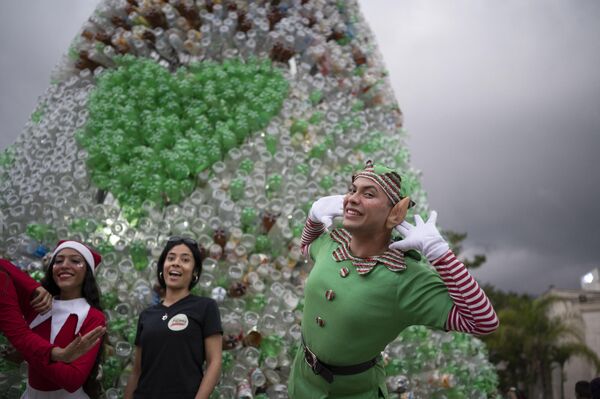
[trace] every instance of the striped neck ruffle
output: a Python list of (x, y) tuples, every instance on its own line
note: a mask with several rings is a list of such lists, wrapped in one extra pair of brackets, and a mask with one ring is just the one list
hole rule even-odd
[(378, 264), (382, 264), (391, 271), (398, 272), (405, 270), (406, 266), (404, 259), (404, 254), (401, 250), (390, 249), (381, 255), (364, 258), (357, 257), (351, 254), (350, 247), (351, 236), (349, 232), (342, 228), (336, 228), (330, 234), (332, 239), (340, 245), (332, 252), (333, 260), (338, 262), (350, 260), (356, 268), (357, 272), (361, 275), (367, 275)]

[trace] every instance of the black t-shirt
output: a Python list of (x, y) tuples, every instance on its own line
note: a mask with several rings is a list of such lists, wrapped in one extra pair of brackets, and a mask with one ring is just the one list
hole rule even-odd
[(220, 316), (217, 304), (213, 299), (190, 295), (167, 307), (159, 303), (146, 309), (139, 316), (135, 345), (142, 348), (141, 373), (134, 395), (135, 399), (158, 398), (194, 398), (203, 377), (203, 366), (205, 359), (204, 338), (222, 333)]

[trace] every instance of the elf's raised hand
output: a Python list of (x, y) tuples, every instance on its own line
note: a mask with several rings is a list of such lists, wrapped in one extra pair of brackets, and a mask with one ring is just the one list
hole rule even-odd
[(436, 227), (437, 211), (432, 211), (428, 220), (425, 223), (419, 214), (415, 216), (415, 226), (405, 221), (395, 227), (395, 228), (404, 238), (391, 244), (390, 248), (406, 251), (413, 249), (418, 251), (424, 255), (430, 262), (440, 257), (446, 253), (450, 247), (441, 235)]
[(335, 195), (323, 197), (314, 202), (309, 212), (308, 218), (312, 221), (324, 224), (325, 228), (329, 228), (332, 224), (335, 217), (343, 215), (343, 205), (344, 195)]

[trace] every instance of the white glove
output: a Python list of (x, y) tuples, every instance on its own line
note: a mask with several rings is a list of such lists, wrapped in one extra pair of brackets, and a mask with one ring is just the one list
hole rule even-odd
[(323, 197), (314, 202), (309, 212), (308, 218), (312, 221), (324, 224), (326, 229), (331, 226), (335, 217), (343, 215), (343, 205), (344, 195), (334, 195), (332, 196)]
[(448, 251), (449, 246), (436, 228), (437, 211), (432, 211), (429, 218), (426, 223), (423, 220), (419, 215), (415, 215), (415, 226), (405, 221), (395, 227), (395, 228), (404, 238), (391, 244), (389, 248), (405, 251), (413, 249), (418, 251), (424, 255), (430, 262), (444, 255)]

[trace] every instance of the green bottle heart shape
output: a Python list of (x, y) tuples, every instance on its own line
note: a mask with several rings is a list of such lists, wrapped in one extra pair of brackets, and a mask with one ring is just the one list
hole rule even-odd
[(270, 60), (227, 60), (220, 64), (212, 62), (197, 63), (172, 73), (151, 60), (129, 56), (118, 59), (118, 68), (105, 72), (100, 76), (88, 102), (89, 116), (87, 124), (76, 136), (79, 144), (88, 151), (87, 164), (94, 184), (117, 198), (123, 208), (133, 211), (140, 210), (143, 201), (148, 199), (161, 206), (171, 203), (178, 203), (194, 191), (196, 175), (224, 157), (230, 149), (240, 145), (250, 135), (266, 127), (272, 118), (277, 115), (288, 92), (288, 84), (280, 71), (272, 67)]

